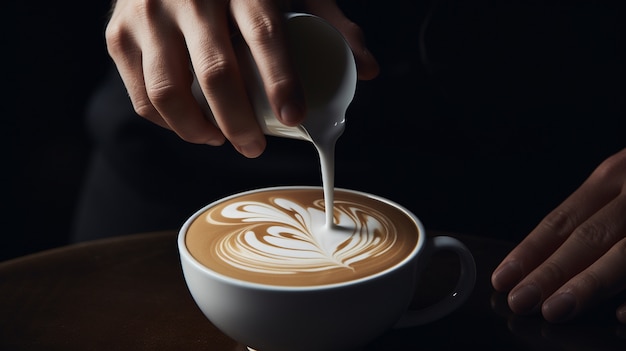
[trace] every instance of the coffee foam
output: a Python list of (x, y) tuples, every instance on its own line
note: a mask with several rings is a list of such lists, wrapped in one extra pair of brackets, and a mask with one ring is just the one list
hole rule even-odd
[(404, 260), (413, 250), (418, 241), (419, 229), (413, 218), (400, 209), (370, 197), (336, 189), (333, 213), (334, 226), (330, 228), (326, 226), (323, 194), (321, 189), (279, 189), (251, 193), (219, 203), (205, 211), (192, 222), (187, 231), (186, 244), (192, 256), (202, 264), (217, 272), (230, 277), (257, 283), (285, 286), (306, 286), (332, 284), (361, 278), (378, 273)]

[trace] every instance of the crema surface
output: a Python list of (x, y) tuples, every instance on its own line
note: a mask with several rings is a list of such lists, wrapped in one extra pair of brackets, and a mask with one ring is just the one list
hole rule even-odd
[(202, 264), (218, 273), (237, 279), (258, 283), (283, 286), (309, 286), (330, 284), (353, 280), (375, 274), (399, 263), (410, 254), (418, 242), (419, 228), (411, 216), (390, 204), (362, 195), (336, 189), (333, 214), (334, 225), (331, 229), (326, 226), (323, 191), (319, 189), (279, 189), (252, 193), (229, 199), (206, 210), (192, 222), (187, 231), (186, 244), (192, 256)]

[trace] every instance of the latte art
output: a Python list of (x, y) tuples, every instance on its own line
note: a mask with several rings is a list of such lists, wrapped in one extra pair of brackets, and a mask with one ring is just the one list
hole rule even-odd
[(239, 279), (274, 285), (299, 286), (328, 284), (356, 279), (379, 272), (403, 260), (414, 249), (418, 236), (415, 223), (402, 211), (385, 203), (365, 196), (339, 190), (335, 192), (332, 229), (327, 226), (323, 194), (321, 189), (285, 189), (246, 194), (217, 204), (203, 212), (188, 228), (187, 245), (192, 255), (204, 265), (219, 273)]
[(288, 199), (276, 198), (269, 203), (250, 201), (241, 201), (230, 204), (218, 213), (211, 211), (205, 220), (212, 225), (237, 227), (232, 232), (219, 240), (216, 246), (216, 254), (226, 263), (243, 270), (272, 274), (293, 274), (336, 269), (340, 268), (349, 269), (357, 262), (384, 254), (393, 246), (397, 236), (395, 228), (387, 219), (375, 210), (356, 203), (337, 201), (334, 208), (335, 227), (329, 229), (325, 224), (325, 213), (322, 200), (316, 201), (312, 207), (304, 207)]

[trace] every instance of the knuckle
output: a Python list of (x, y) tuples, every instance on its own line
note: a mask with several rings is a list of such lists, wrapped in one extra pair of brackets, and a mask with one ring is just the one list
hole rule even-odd
[(540, 275), (542, 280), (550, 284), (559, 283), (563, 283), (566, 277), (565, 272), (562, 267), (555, 262), (551, 261), (546, 261), (542, 266), (540, 270)]
[(209, 83), (209, 86), (231, 79), (235, 71), (235, 63), (228, 59), (225, 55), (218, 53), (214, 53), (207, 55), (207, 57), (198, 64), (198, 68), (196, 70), (196, 74), (199, 80)]
[(132, 41), (132, 37), (128, 30), (123, 26), (119, 24), (115, 23), (110, 23), (105, 30), (105, 41), (107, 45), (107, 49), (110, 56), (115, 57), (119, 57), (128, 50)]
[(606, 247), (613, 242), (613, 231), (609, 223), (598, 221), (587, 221), (581, 225), (571, 234), (571, 238), (580, 244), (594, 251), (607, 248)]
[(138, 17), (147, 19), (150, 18), (156, 14), (161, 11), (163, 5), (161, 0), (140, 0), (134, 2), (134, 12)]
[(566, 208), (560, 207), (555, 210), (548, 215), (544, 219), (541, 223), (541, 225), (547, 232), (554, 233), (558, 236), (563, 237), (567, 236), (577, 226), (578, 220), (577, 216), (570, 210)]
[(581, 273), (577, 280), (579, 280), (577, 285), (583, 286), (587, 291), (596, 292), (604, 291), (609, 288), (608, 283), (601, 278), (595, 271), (591, 270), (586, 270), (585, 272)]
[(267, 95), (274, 96), (280, 92), (285, 91), (293, 91), (295, 88), (293, 84), (293, 80), (289, 77), (285, 75), (275, 75), (271, 76), (266, 84)]
[(131, 3), (132, 9), (126, 12), (132, 15), (122, 15), (116, 16), (115, 12), (105, 28), (105, 40), (109, 54), (113, 57), (119, 56), (123, 54), (132, 47), (133, 40), (133, 32), (132, 27), (136, 26), (136, 22), (145, 23), (150, 23), (153, 18), (158, 18), (157, 14), (161, 11), (162, 5), (160, 1), (156, 0), (142, 0)]
[(582, 298), (584, 304), (606, 297), (606, 293), (610, 288), (610, 283), (603, 278), (602, 275), (593, 270), (588, 269), (582, 272), (564, 286), (563, 290), (570, 291)]
[(626, 173), (626, 148), (620, 152), (611, 156), (604, 161), (597, 167), (593, 173), (593, 177), (600, 180), (623, 179), (623, 174)]
[(107, 25), (105, 29), (105, 39), (107, 43), (111, 46), (113, 44), (117, 44), (123, 42), (119, 39), (126, 35), (126, 31), (124, 26), (117, 22), (110, 21)]
[(155, 105), (161, 105), (166, 104), (174, 100), (178, 95), (179, 89), (170, 81), (166, 79), (162, 79), (155, 82), (151, 84), (146, 86), (146, 91), (147, 95), (151, 102)]
[(155, 113), (155, 109), (154, 108), (150, 102), (143, 99), (134, 103), (133, 104), (134, 111), (140, 116), (145, 118), (149, 118), (150, 117)]
[(280, 26), (277, 20), (262, 13), (259, 13), (251, 19), (249, 27), (249, 36), (246, 41), (247, 41), (252, 45), (257, 44), (262, 45), (271, 42), (280, 37)]

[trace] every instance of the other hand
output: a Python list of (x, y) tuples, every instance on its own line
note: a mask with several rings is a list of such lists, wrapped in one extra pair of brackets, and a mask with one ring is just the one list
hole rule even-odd
[[(513, 312), (521, 314), (541, 312), (546, 320), (553, 322), (566, 321), (593, 307), (598, 302), (616, 295), (626, 289), (626, 148), (600, 164), (585, 182), (570, 196), (544, 219), (497, 267), (492, 276), (492, 284), (497, 291), (509, 291), (508, 303)], [(617, 307), (616, 316), (621, 323), (626, 323), (626, 302)]]

